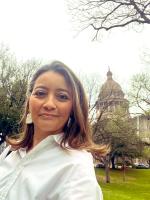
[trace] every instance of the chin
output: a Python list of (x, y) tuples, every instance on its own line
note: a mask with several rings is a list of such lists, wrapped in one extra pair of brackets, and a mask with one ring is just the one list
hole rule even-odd
[(48, 133), (48, 135), (54, 134), (58, 134), (62, 132), (62, 130), (52, 129), (44, 129), (41, 131), (46, 132)]

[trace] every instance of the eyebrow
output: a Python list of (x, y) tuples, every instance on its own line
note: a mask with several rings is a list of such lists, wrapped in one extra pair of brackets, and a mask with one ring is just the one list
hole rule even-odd
[[(69, 93), (67, 94), (71, 95), (71, 92), (69, 90), (61, 88), (57, 88), (56, 91), (59, 91)], [(44, 86), (41, 85), (40, 87), (40, 85), (34, 88), (35, 89), (44, 89), (48, 90), (48, 88)]]

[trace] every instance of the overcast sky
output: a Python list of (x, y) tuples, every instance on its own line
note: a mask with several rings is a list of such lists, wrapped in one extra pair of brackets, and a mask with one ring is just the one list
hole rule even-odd
[(11, 51), (14, 52), (18, 59), (40, 58), (47, 61), (51, 60), (58, 59), (64, 62), (75, 71), (80, 71), (89, 73), (99, 73), (101, 77), (105, 77), (107, 71), (109, 67), (118, 81), (125, 86), (132, 75), (145, 69), (140, 57), (145, 48), (150, 49), (150, 41), (149, 37), (150, 33), (150, 26), (145, 28), (144, 31), (137, 33), (138, 32), (124, 30), (120, 31), (114, 31), (99, 41), (92, 42), (91, 40), (90, 33), (86, 31), (75, 37), (75, 31), (73, 31), (72, 24), (70, 20), (70, 16), (67, 14), (64, 0), (10, 0), (0, 0), (0, 41), (9, 46)]

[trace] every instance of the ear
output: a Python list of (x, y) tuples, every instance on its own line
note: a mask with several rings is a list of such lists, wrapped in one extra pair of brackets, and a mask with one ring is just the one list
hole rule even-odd
[(33, 123), (31, 113), (28, 113), (26, 119), (26, 124), (32, 124)]

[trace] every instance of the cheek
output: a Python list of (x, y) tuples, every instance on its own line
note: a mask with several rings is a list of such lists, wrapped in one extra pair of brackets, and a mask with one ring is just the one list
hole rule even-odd
[(70, 104), (65, 105), (61, 110), (64, 117), (68, 118), (69, 117), (72, 110), (72, 103), (68, 103)]
[(31, 113), (35, 113), (40, 107), (40, 106), (39, 102), (35, 99), (31, 97), (29, 103), (29, 110)]

